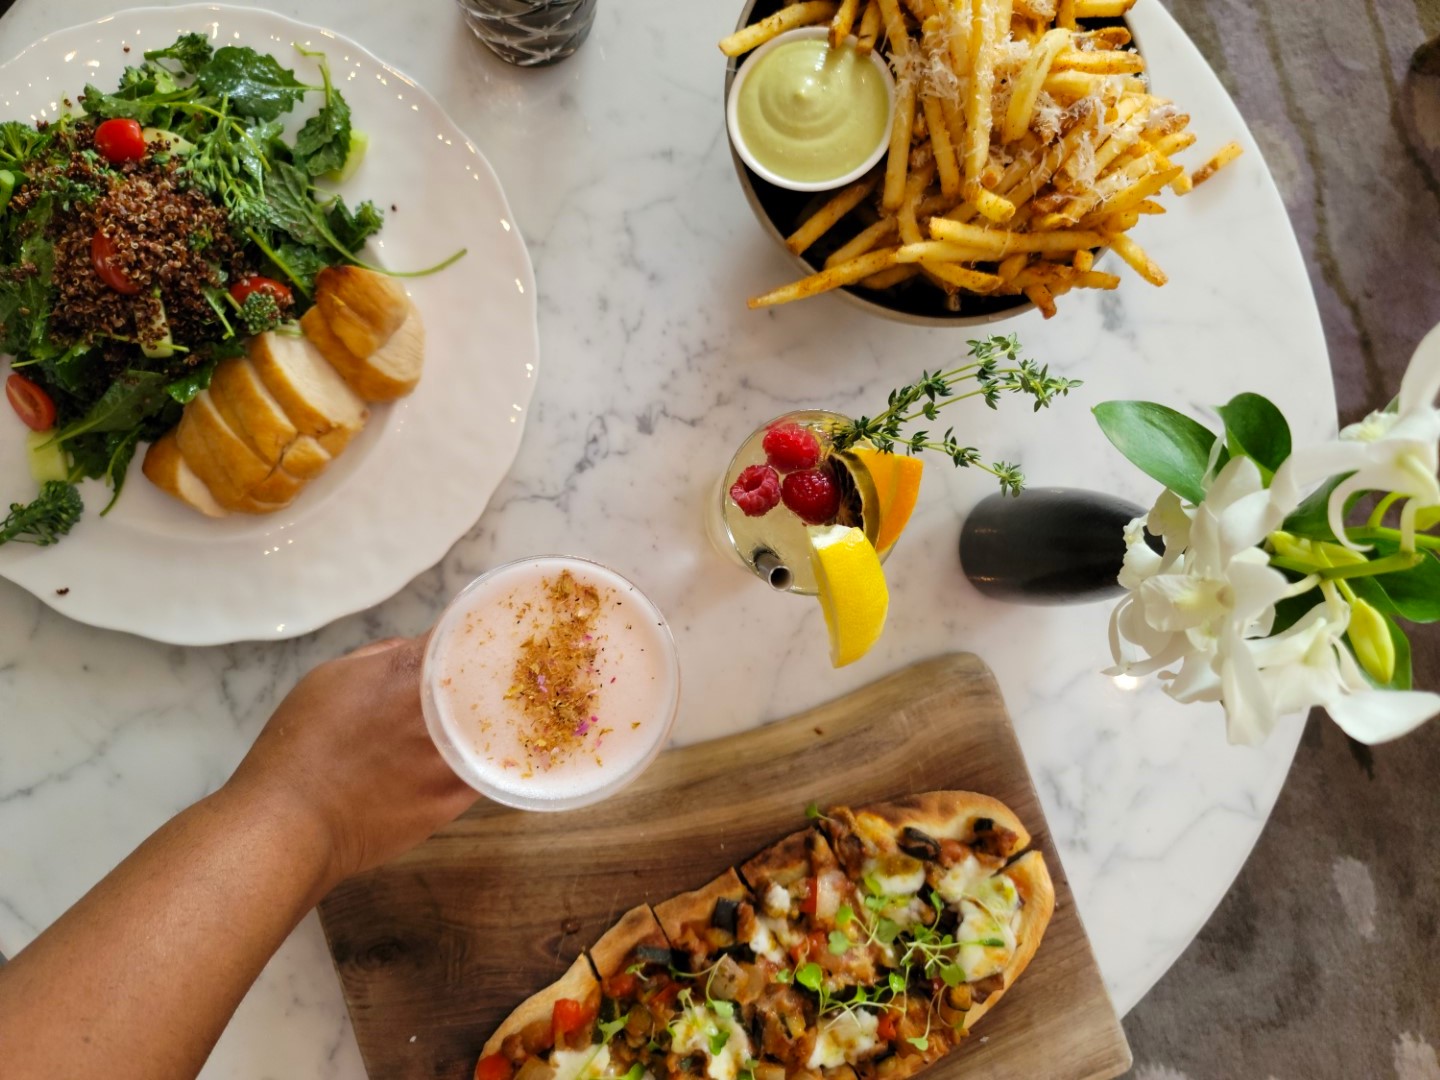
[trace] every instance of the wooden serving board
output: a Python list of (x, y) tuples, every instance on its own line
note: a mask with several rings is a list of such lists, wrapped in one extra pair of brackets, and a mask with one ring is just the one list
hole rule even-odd
[(963, 653), (922, 662), (811, 712), (750, 732), (667, 752), (629, 789), (595, 807), (559, 814), (516, 812), (485, 801), (404, 858), (345, 882), (321, 903), (321, 916), (370, 1078), (469, 1079), (483, 1041), (519, 1001), (552, 981), (627, 908), (694, 888), (788, 833), (804, 826), (807, 803), (855, 805), (932, 789), (976, 790), (999, 798), (1015, 810), (1043, 851), (1056, 886), (1057, 909), (1039, 952), (1017, 984), (978, 1026), (971, 1041), (924, 1074), (926, 1080), (1108, 1080), (1129, 1068), (1131, 1054), (1094, 959), (995, 680), (978, 657)]

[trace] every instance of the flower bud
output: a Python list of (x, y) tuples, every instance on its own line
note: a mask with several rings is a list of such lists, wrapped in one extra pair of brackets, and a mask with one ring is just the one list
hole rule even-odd
[(1387, 621), (1373, 605), (1358, 597), (1352, 602), (1350, 620), (1347, 634), (1358, 661), (1367, 674), (1378, 683), (1387, 684), (1393, 679), (1396, 665), (1396, 652)]

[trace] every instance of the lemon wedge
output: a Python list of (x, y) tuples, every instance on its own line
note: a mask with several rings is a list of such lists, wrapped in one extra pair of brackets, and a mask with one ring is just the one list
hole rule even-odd
[(878, 555), (861, 528), (837, 525), (808, 527), (807, 531), (811, 546), (811, 564), (819, 589), (819, 598), (829, 634), (832, 665), (838, 668), (863, 657), (879, 638), (884, 626), (888, 609), (888, 590)]

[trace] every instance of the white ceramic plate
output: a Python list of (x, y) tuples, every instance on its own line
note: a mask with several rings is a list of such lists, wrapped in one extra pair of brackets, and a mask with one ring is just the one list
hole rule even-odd
[[(136, 9), (47, 35), (0, 68), (0, 119), (45, 119), (89, 82), (108, 90), (144, 49), (164, 47), (183, 31), (201, 31), (217, 43), (249, 44), (318, 84), (315, 62), (295, 52), (294, 43), (322, 50), (371, 145), (358, 171), (340, 190), (352, 204), (368, 197), (386, 210), (386, 226), (370, 249), (383, 264), (396, 269), (428, 267), (462, 246), (469, 255), (440, 274), (405, 281), (427, 324), (426, 372), (416, 392), (394, 405), (373, 407), (370, 424), (333, 466), (285, 511), (265, 517), (204, 518), (155, 489), (140, 473), (138, 455), (117, 507), (101, 519), (108, 492), (96, 481), (83, 486), (87, 514), (69, 536), (55, 546), (0, 545), (0, 573), (76, 620), (176, 644), (197, 645), (293, 637), (384, 600), (432, 565), (473, 525), (514, 459), (538, 371), (535, 289), (531, 264), (497, 178), (479, 151), (415, 82), (342, 36), (261, 10), (199, 6)], [(0, 414), (0, 502), (30, 499), (35, 489), (24, 460), (23, 427), (7, 407)]]

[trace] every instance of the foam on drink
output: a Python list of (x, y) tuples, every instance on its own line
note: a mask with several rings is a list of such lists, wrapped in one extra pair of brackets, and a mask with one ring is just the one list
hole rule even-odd
[(548, 557), (508, 564), (475, 581), (443, 614), (426, 654), (425, 714), (441, 753), (464, 780), (497, 801), (533, 808), (556, 808), (596, 801), (626, 783), (651, 759), (667, 736), (678, 697), (678, 674), (673, 643), (660, 613), (631, 583), (612, 571), (583, 559)]

